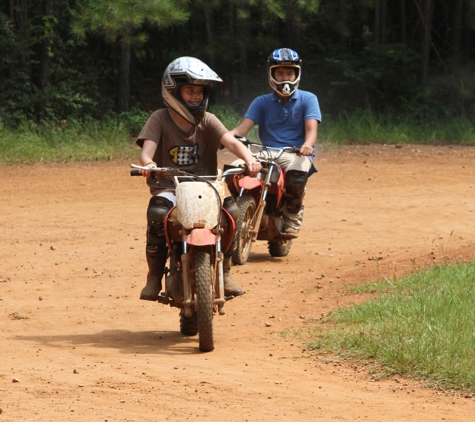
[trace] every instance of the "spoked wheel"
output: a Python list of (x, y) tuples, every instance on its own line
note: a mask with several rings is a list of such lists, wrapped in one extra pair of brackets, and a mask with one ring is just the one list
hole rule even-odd
[(203, 352), (208, 352), (214, 350), (213, 327), (213, 314), (212, 291), (211, 275), (210, 256), (208, 253), (200, 251), (195, 256), (195, 268), (197, 303), (198, 306), (197, 315), (199, 335), (199, 349)]
[(187, 317), (186, 318), (184, 309), (180, 309), (180, 331), (183, 335), (190, 336), (195, 336), (198, 332), (199, 331), (198, 326), (198, 318), (196, 313), (194, 313), (191, 317)]
[(246, 263), (249, 257), (252, 246), (252, 241), (250, 233), (251, 226), (250, 228), (251, 221), (256, 211), (256, 203), (254, 198), (249, 195), (244, 195), (239, 200), (238, 206), (240, 211), (238, 219), (236, 223), (236, 232), (237, 246), (232, 258), (233, 264), (242, 265)]
[(292, 240), (281, 240), (279, 241), (273, 242), (269, 241), (268, 244), (268, 249), (270, 254), (275, 257), (280, 257), (287, 256), (290, 250), (291, 244), (292, 244)]

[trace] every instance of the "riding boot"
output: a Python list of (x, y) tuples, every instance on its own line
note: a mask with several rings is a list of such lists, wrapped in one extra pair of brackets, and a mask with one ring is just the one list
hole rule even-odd
[(154, 301), (158, 301), (158, 296), (162, 288), (162, 279), (167, 258), (165, 254), (152, 254), (147, 250), (146, 254), (147, 262), (149, 270), (147, 276), (147, 281), (145, 286), (142, 290), (140, 295), (140, 299), (145, 300)]
[(302, 225), (302, 221), (304, 216), (304, 206), (302, 205), (297, 213), (290, 212), (287, 205), (283, 205), (282, 214), (284, 218), (284, 223), (285, 225), (283, 233), (283, 237), (290, 239), (297, 238), (299, 234)]
[(308, 180), (308, 174), (305, 172), (297, 170), (288, 170), (285, 174), (285, 185), (286, 189), (284, 197), (285, 204), (282, 210), (285, 225), (283, 234), (287, 239), (297, 238), (301, 227), (304, 214), (303, 200), (305, 193), (305, 187)]
[(232, 279), (231, 274), (232, 259), (232, 255), (225, 257), (223, 261), (224, 277), (224, 290), (225, 296), (239, 296), (244, 294), (244, 293), (240, 286)]

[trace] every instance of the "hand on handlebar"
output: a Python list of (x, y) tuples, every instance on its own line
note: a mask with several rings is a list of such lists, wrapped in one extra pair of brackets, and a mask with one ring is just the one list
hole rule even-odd
[(246, 165), (250, 174), (255, 174), (261, 171), (261, 163), (257, 161), (254, 162), (247, 162)]
[(313, 148), (304, 144), (300, 148), (300, 152), (296, 155), (301, 156), (311, 156), (313, 152)]
[[(138, 169), (138, 172), (143, 176), (148, 178), (152, 176), (151, 175), (152, 173), (150, 171), (141, 169)], [(151, 168), (155, 168), (156, 166), (157, 165), (153, 162), (143, 167)]]

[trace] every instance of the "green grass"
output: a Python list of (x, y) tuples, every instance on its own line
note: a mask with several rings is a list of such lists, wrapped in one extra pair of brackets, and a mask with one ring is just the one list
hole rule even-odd
[(371, 283), (352, 291), (356, 294), (367, 293), (374, 294), (375, 298), (361, 304), (337, 310), (324, 320), (315, 323), (305, 335), (310, 336), (308, 348), (323, 353), (329, 353), (371, 364), (373, 373), (381, 377), (397, 374), (402, 376), (426, 381), (428, 385), (446, 389), (457, 389), (475, 393), (475, 261), (470, 264), (444, 265), (396, 280)]
[[(24, 122), (14, 130), (0, 126), (0, 163), (7, 164), (21, 163), (28, 164), (43, 162), (98, 161), (120, 159), (135, 159), (139, 154), (133, 140), (139, 133), (149, 114), (137, 109), (119, 116), (106, 115), (100, 121), (87, 118), (80, 121), (76, 120), (56, 122), (48, 122), (38, 125), (31, 122)], [(339, 116), (324, 115), (323, 122), (319, 129), (319, 144), (325, 146), (337, 146), (341, 144), (355, 143), (364, 144), (370, 143), (457, 144), (475, 145), (475, 125), (468, 119), (456, 118), (423, 122), (409, 116), (378, 115), (368, 110), (361, 110), (351, 114), (343, 114)], [(242, 116), (229, 107), (216, 106), (211, 109), (229, 130), (237, 126)], [(258, 141), (258, 131), (256, 125), (247, 136), (251, 140)]]
[(323, 121), (319, 129), (319, 142), (325, 144), (346, 144), (350, 143), (361, 144), (377, 143), (398, 144), (442, 144), (475, 145), (475, 125), (471, 119), (461, 117), (429, 120), (421, 120), (409, 115), (379, 115), (369, 110), (360, 110), (350, 114), (344, 113), (339, 116), (323, 116)]
[(0, 162), (11, 164), (17, 163), (28, 164), (43, 162), (69, 162), (92, 161), (104, 161), (123, 158), (137, 157), (138, 153), (134, 145), (126, 124), (118, 119), (107, 118), (102, 121), (90, 120), (84, 122), (72, 121), (63, 121), (56, 124), (48, 123), (36, 125), (31, 122), (24, 122), (15, 130), (0, 129)]

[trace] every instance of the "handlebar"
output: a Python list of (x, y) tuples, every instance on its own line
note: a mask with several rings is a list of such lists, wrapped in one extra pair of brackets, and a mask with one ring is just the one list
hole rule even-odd
[[(149, 171), (154, 173), (154, 177), (161, 175), (169, 177), (190, 177), (199, 179), (200, 178), (214, 178), (218, 175), (210, 176), (200, 176), (174, 168), (162, 167), (152, 167), (152, 168), (131, 164), (130, 166), (134, 169), (130, 171), (130, 176), (141, 176), (143, 175), (138, 171), (141, 170)], [(223, 178), (229, 175), (239, 174), (247, 172), (247, 165), (237, 167), (228, 169), (224, 171), (222, 176)]]
[[(247, 147), (251, 154), (253, 156), (259, 160), (269, 161), (276, 160), (282, 156), (284, 152), (294, 153), (296, 154), (300, 153), (300, 148), (293, 146), (279, 148), (275, 147), (268, 147), (263, 145), (259, 143), (253, 142), (243, 136), (235, 135), (235, 138), (241, 142)], [(251, 147), (258, 148), (258, 152), (252, 152)], [(275, 155), (271, 153), (275, 151)]]

